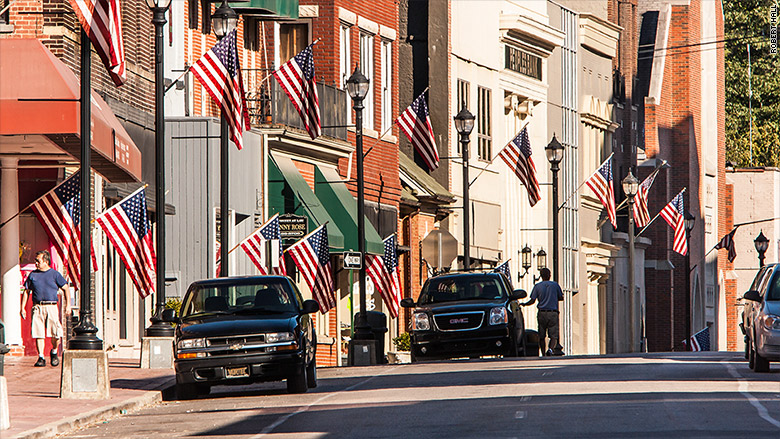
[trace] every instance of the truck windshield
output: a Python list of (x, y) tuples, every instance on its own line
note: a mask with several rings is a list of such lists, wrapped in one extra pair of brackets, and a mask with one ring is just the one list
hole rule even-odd
[(183, 301), (180, 312), (182, 318), (211, 314), (227, 314), (256, 312), (260, 313), (273, 312), (297, 312), (299, 307), (296, 296), (287, 283), (278, 281), (269, 283), (240, 285), (217, 285), (211, 286), (195, 285), (190, 288)]
[(498, 278), (494, 276), (477, 277), (471, 276), (467, 276), (460, 277), (454, 276), (452, 277), (434, 278), (429, 280), (423, 288), (420, 295), (419, 300), (420, 305), (452, 301), (469, 300), (495, 300), (508, 298), (506, 291), (499, 282)]

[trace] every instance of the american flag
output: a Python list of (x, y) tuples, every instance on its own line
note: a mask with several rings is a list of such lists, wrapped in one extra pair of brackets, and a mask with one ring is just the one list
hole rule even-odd
[[(240, 243), (240, 247), (244, 250), (249, 258), (263, 275), (268, 274), (267, 270), (266, 251), (266, 242), (270, 240), (281, 240), (279, 217), (277, 213), (264, 224)], [(277, 257), (279, 261), (279, 267), (273, 269), (273, 274), (278, 275), (285, 275), (286, 271), (284, 265), (283, 253), (280, 245)]]
[(238, 57), (236, 39), (237, 31), (233, 30), (225, 36), (210, 50), (203, 55), (190, 69), (194, 75), (221, 109), (229, 125), (231, 139), (240, 151), (243, 146), (242, 133), (250, 128), (250, 122)]
[(396, 119), (396, 123), (399, 127), (407, 136), (417, 152), (423, 159), (430, 170), (435, 170), (439, 165), (439, 158), (428, 111), (427, 105), (423, 93), (415, 99), (409, 107)]
[(155, 291), (156, 279), (156, 257), (151, 229), (148, 219), (144, 186), (138, 190), (107, 210), (97, 217), (95, 221), (103, 230), (117, 251), (140, 295), (144, 298)]
[(121, 24), (121, 18), (119, 0), (70, 0), (71, 6), (77, 14), (80, 22), (85, 32), (89, 37), (115, 85), (120, 86), (126, 81), (126, 69)]
[(392, 317), (396, 318), (399, 312), (401, 293), (400, 281), (398, 272), (397, 241), (396, 235), (394, 234), (384, 239), (384, 256), (372, 255), (367, 255), (366, 268), (367, 273), (380, 293)]
[(216, 241), (216, 251), (215, 260), (216, 262), (215, 277), (220, 277), (221, 269), (221, 247), (220, 242)]
[(514, 172), (527, 189), (528, 193), (529, 202), (532, 207), (540, 200), (540, 188), (536, 176), (536, 170), (535, 165), (531, 156), (532, 152), (526, 126), (524, 127), (513, 140), (506, 145), (499, 154), (504, 161)]
[(644, 227), (650, 222), (650, 217), (648, 207), (648, 196), (649, 190), (653, 183), (660, 169), (656, 169), (640, 184), (635, 199), (635, 203), (633, 207), (633, 213), (636, 227)]
[(285, 250), (290, 253), (292, 259), (300, 271), (312, 291), (313, 296), (320, 305), (320, 310), (324, 314), (337, 304), (334, 292), (335, 288), (330, 259), (326, 224), (323, 225)]
[(715, 247), (715, 249), (724, 249), (724, 248), (728, 250), (728, 261), (733, 262), (737, 255), (735, 247), (734, 236), (737, 229), (735, 227), (732, 231), (724, 236)]
[(690, 351), (710, 351), (710, 340), (709, 327), (707, 327), (692, 336), (687, 340), (683, 340), (683, 344), (690, 344)]
[(603, 204), (607, 211), (608, 216), (614, 228), (617, 228), (616, 219), (615, 197), (614, 194), (612, 168), (612, 155), (611, 155), (585, 183), (590, 188)]
[(58, 254), (65, 265), (67, 274), (74, 285), (79, 289), (80, 283), (80, 261), (81, 255), (80, 242), (80, 218), (81, 212), (80, 171), (79, 170), (30, 206), (32, 210), (46, 231)]
[(496, 267), (495, 267), (494, 271), (497, 272), (504, 274), (509, 281), (511, 286), (512, 284), (512, 278), (510, 272), (509, 263), (509, 259), (501, 264)]
[(661, 210), (660, 215), (674, 230), (674, 235), (673, 250), (678, 253), (684, 256), (688, 252), (686, 234), (684, 222), (684, 216), (683, 193), (685, 189), (683, 189)]
[(272, 73), (291, 100), (297, 110), (308, 133), (313, 140), (322, 134), (319, 105), (316, 83), (315, 71), (312, 52), (312, 43)]

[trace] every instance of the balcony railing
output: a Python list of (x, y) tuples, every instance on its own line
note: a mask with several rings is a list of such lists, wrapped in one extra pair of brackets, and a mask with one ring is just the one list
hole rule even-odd
[[(301, 117), (285, 92), (274, 79), (270, 79), (254, 90), (247, 90), (246, 97), (252, 126), (272, 127), (281, 125), (305, 130)], [(317, 83), (317, 88), (321, 122), (321, 126), (335, 128), (322, 128), (323, 136), (343, 140), (347, 140), (347, 98), (346, 91), (321, 83)]]

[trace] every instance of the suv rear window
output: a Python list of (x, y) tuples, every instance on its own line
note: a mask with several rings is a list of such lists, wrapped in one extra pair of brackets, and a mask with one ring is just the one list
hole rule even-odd
[(273, 282), (243, 285), (193, 285), (188, 292), (183, 301), (180, 312), (182, 318), (211, 314), (229, 314), (250, 312), (297, 312), (299, 305), (294, 294), (286, 282), (278, 281)]
[(420, 295), (418, 303), (421, 305), (452, 301), (469, 300), (489, 300), (504, 299), (508, 298), (507, 293), (496, 276), (487, 276), (483, 277), (467, 276), (459, 277), (454, 276), (430, 279), (423, 288)]
[(767, 289), (767, 300), (780, 300), (780, 269), (776, 269), (774, 273), (770, 282)]

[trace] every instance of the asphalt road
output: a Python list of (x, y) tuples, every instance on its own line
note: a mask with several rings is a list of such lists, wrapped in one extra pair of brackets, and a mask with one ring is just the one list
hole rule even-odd
[(774, 364), (769, 374), (755, 374), (738, 353), (677, 353), (636, 356), (574, 357), (462, 360), (404, 365), (319, 369), (319, 386), (302, 395), (288, 395), (282, 382), (236, 388), (216, 386), (210, 395), (194, 401), (170, 401), (66, 436), (72, 438), (226, 438), (524, 438), (545, 437), (587, 438), (688, 437), (713, 438), (780, 438), (780, 366)]

